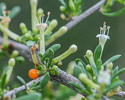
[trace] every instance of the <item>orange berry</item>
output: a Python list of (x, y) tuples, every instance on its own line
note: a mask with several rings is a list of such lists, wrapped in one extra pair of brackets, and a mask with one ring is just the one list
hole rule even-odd
[(38, 75), (38, 70), (36, 69), (30, 69), (28, 73), (28, 74), (31, 79), (35, 79), (38, 78), (39, 74)]

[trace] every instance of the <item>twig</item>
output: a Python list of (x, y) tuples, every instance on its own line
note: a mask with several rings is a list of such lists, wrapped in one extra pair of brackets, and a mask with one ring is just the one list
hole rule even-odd
[[(19, 88), (14, 88), (14, 89), (5, 93), (4, 96), (12, 96), (18, 93), (19, 92), (24, 90), (25, 88), (24, 84), (23, 86), (17, 87)], [(39, 83), (42, 79), (43, 81), (44, 76), (42, 76), (40, 77), (35, 80), (33, 80), (27, 83), (26, 85), (27, 87), (31, 87), (34, 82)]]
[(121, 91), (117, 93), (114, 95), (117, 96), (125, 98), (125, 91)]
[[(67, 28), (69, 30), (79, 23), (81, 21), (93, 13), (101, 7), (102, 7), (102, 6), (105, 2), (107, 0), (102, 0), (96, 4), (84, 12), (80, 15), (74, 19), (70, 21), (65, 25)], [(56, 33), (55, 31), (54, 35)], [(49, 45), (48, 43), (47, 45)], [(64, 34), (63, 33), (63, 35), (64, 35)], [(61, 36), (60, 35), (60, 37), (61, 37)], [(59, 37), (58, 36), (58, 38), (59, 38)], [(56, 39), (55, 38), (55, 40), (56, 40)], [(50, 44), (51, 44), (51, 43), (50, 42)]]

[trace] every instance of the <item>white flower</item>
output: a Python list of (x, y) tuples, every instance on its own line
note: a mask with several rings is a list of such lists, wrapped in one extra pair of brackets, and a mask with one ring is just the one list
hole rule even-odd
[(110, 85), (111, 81), (111, 76), (109, 72), (105, 71), (100, 71), (98, 77), (97, 81), (98, 81), (99, 84), (103, 83), (107, 85)]
[[(40, 30), (45, 30), (47, 27), (47, 22), (49, 18), (50, 12), (48, 12), (48, 16), (45, 23), (44, 22), (44, 14), (40, 16), (40, 24), (39, 22), (36, 16), (35, 15), (37, 22), (36, 28), (38, 28)], [(41, 20), (42, 17), (42, 22)]]
[[(100, 29), (100, 35), (99, 33), (96, 37), (100, 38), (99, 39), (99, 43), (103, 48), (105, 44), (108, 38), (109, 39), (111, 38), (108, 36), (110, 27), (108, 26), (106, 30), (106, 23), (104, 21), (103, 25), (103, 29), (101, 26)], [(106, 31), (107, 29), (107, 33), (106, 35)]]

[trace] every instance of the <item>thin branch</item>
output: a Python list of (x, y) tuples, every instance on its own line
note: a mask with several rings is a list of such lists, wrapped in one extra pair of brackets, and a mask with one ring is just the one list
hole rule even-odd
[[(102, 6), (105, 2), (107, 0), (102, 0), (96, 4), (84, 12), (73, 20), (70, 21), (65, 25), (68, 29), (69, 30), (72, 28), (84, 19), (95, 12), (96, 11), (101, 7), (102, 7)], [(61, 37), (60, 35), (58, 38)], [(55, 31), (54, 35), (56, 33)], [(47, 45), (49, 45), (48, 43)], [(64, 35), (64, 34), (63, 33), (63, 35)], [(55, 38), (55, 40), (56, 40), (56, 39)], [(52, 42), (53, 42), (53, 41), (52, 40)], [(51, 43), (50, 42), (50, 44), (51, 44)]]
[(114, 95), (117, 96), (125, 98), (125, 91), (121, 91), (117, 93)]
[(102, 7), (102, 6), (105, 2), (107, 0), (102, 0), (96, 4), (84, 12), (76, 18), (73, 20), (72, 20), (65, 25), (68, 29), (69, 30), (75, 26), (77, 24), (87, 17), (93, 13), (101, 7)]
[[(17, 87), (19, 88), (14, 88), (14, 89), (5, 93), (4, 96), (12, 96), (18, 93), (19, 92), (24, 90), (25, 88), (24, 84), (23, 86)], [(26, 85), (27, 87), (31, 87), (34, 82), (39, 83), (42, 79), (43, 81), (44, 76), (42, 76), (40, 77), (35, 80), (33, 80), (27, 83)]]

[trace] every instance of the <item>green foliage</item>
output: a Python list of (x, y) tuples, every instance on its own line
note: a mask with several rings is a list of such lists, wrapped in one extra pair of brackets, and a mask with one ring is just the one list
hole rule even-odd
[(11, 20), (12, 19), (20, 13), (21, 9), (19, 6), (17, 6), (13, 7), (10, 11), (11, 12), (10, 15)]
[(12, 99), (15, 100), (39, 100), (41, 98), (41, 94), (36, 92), (37, 93), (31, 93), (27, 95), (19, 97), (20, 98)]
[(26, 90), (27, 90), (26, 82), (25, 81), (22, 77), (18, 76), (17, 75), (17, 79), (24, 85)]
[(46, 73), (43, 79), (38, 86), (33, 87), (30, 89), (37, 90), (42, 89), (46, 86), (50, 79), (49, 73)]
[(105, 66), (109, 63), (114, 61), (118, 59), (121, 55), (116, 55), (112, 57), (106, 61), (103, 65), (104, 66)]
[(82, 6), (85, 0), (59, 0), (59, 1), (62, 5), (61, 7), (60, 5), (60, 10), (70, 18), (68, 19), (72, 19), (72, 17), (80, 15), (82, 12)]
[(125, 5), (125, 0), (107, 0), (107, 2), (102, 8), (101, 13), (106, 16), (112, 17), (116, 17), (121, 15), (125, 13), (125, 8), (121, 8), (120, 10), (113, 12), (109, 12), (111, 11), (111, 7), (115, 4), (115, 2), (122, 4), (120, 5)]
[(33, 46), (36, 42), (29, 40), (31, 41), (27, 41), (27, 46), (29, 47)]

